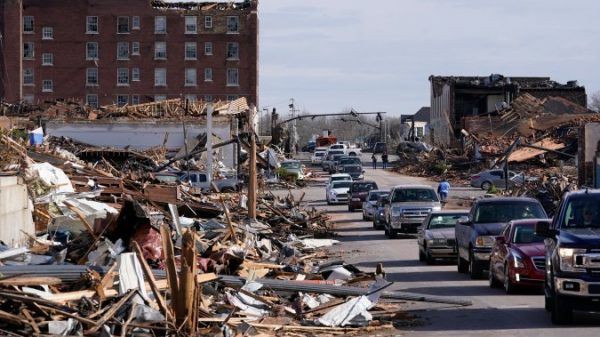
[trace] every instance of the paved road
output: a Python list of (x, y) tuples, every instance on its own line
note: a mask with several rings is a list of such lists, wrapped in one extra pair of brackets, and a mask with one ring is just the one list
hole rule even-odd
[[(455, 296), (471, 300), (474, 305), (459, 308), (446, 305), (423, 303), (406, 303), (406, 310), (416, 315), (422, 323), (420, 325), (398, 329), (398, 335), (409, 336), (530, 336), (538, 335), (553, 336), (598, 336), (600, 332), (600, 316), (577, 314), (575, 327), (558, 327), (551, 325), (549, 317), (543, 307), (543, 295), (539, 292), (525, 292), (515, 295), (506, 295), (502, 290), (489, 288), (486, 280), (470, 280), (467, 275), (459, 274), (452, 262), (428, 266), (418, 261), (417, 244), (413, 237), (392, 240), (384, 238), (383, 231), (374, 231), (370, 222), (361, 221), (361, 212), (348, 213), (345, 205), (327, 206), (324, 197), (324, 187), (316, 185), (293, 192), (299, 193), (306, 192), (305, 200), (312, 206), (328, 209), (332, 217), (337, 222), (336, 229), (342, 244), (331, 248), (333, 255), (342, 255), (345, 261), (356, 265), (365, 271), (373, 271), (377, 263), (383, 263), (389, 281), (395, 282), (391, 289), (408, 291), (441, 296)], [(381, 188), (404, 183), (420, 183), (437, 184), (425, 179), (398, 175), (385, 171), (366, 168), (366, 179), (374, 179)], [(451, 191), (450, 197), (457, 195), (480, 195), (482, 191), (466, 188)]]

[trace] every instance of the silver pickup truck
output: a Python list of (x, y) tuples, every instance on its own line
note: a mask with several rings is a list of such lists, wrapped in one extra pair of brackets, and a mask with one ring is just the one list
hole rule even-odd
[[(179, 177), (179, 181), (190, 182), (193, 187), (199, 189), (203, 191), (211, 191), (211, 185), (206, 172), (194, 171), (189, 171), (189, 173), (184, 171)], [(238, 177), (227, 177), (219, 179), (217, 178), (213, 178), (214, 183), (220, 192), (232, 192), (239, 191), (241, 185), (237, 178)]]
[(398, 232), (416, 232), (417, 228), (421, 225), (424, 219), (433, 211), (437, 211), (441, 210), (441, 204), (437, 194), (433, 187), (426, 185), (400, 185), (393, 187), (388, 198), (385, 202), (385, 235), (389, 238), (395, 238)]

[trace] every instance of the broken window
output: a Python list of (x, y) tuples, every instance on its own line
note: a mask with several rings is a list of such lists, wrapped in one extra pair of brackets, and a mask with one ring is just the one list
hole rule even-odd
[(205, 68), (204, 71), (204, 81), (209, 82), (213, 80), (213, 72), (212, 68)]
[(227, 19), (227, 31), (228, 33), (239, 32), (239, 17), (237, 16), (228, 16)]
[(124, 106), (128, 104), (129, 99), (128, 95), (117, 95), (117, 105), (120, 106)]
[(140, 42), (132, 42), (132, 46), (131, 53), (133, 55), (140, 55)]
[(204, 19), (204, 23), (205, 29), (212, 29), (213, 27), (213, 17), (211, 16), (205, 16)]
[(99, 56), (98, 49), (98, 43), (96, 42), (87, 42), (86, 47), (86, 59), (89, 60), (97, 60)]
[(96, 108), (98, 108), (98, 96), (95, 94), (90, 94), (86, 95), (86, 104), (91, 107)]
[(26, 33), (33, 33), (34, 31), (34, 17), (32, 16), (24, 16), (23, 19), (23, 32)]
[(186, 68), (185, 71), (185, 86), (195, 86), (197, 82), (197, 73), (195, 68)]
[(167, 25), (166, 17), (164, 16), (157, 16), (156, 15), (154, 24), (155, 28), (155, 34), (166, 34), (166, 29), (167, 29), (166, 25)]
[(118, 42), (117, 47), (118, 48), (117, 59), (121, 60), (125, 60), (129, 59), (129, 43), (127, 42)]
[(98, 69), (96, 68), (87, 68), (86, 71), (86, 85), (90, 86), (94, 86), (98, 85)]
[(53, 28), (51, 27), (43, 27), (42, 30), (42, 39), (46, 40), (53, 39)]
[(127, 16), (119, 16), (117, 19), (117, 25), (118, 23), (117, 32), (119, 34), (127, 34), (130, 32), (129, 23), (129, 17)]
[(42, 65), (49, 66), (53, 65), (53, 54), (51, 53), (43, 53), (42, 56)]
[(53, 81), (51, 80), (43, 80), (42, 83), (42, 91), (45, 92), (52, 92), (53, 90)]
[(139, 30), (141, 27), (140, 17), (138, 16), (133, 16), (132, 19), (132, 29), (135, 30)]
[(227, 45), (227, 58), (236, 60), (239, 59), (239, 43), (235, 42), (228, 42)]
[(25, 42), (23, 46), (23, 58), (26, 59), (33, 59), (34, 57), (34, 43), (32, 42)]
[(89, 34), (97, 34), (99, 31), (99, 24), (98, 17), (96, 16), (87, 16), (86, 21), (86, 33)]
[(23, 85), (27, 85), (30, 86), (34, 85), (34, 70), (31, 68), (27, 68), (23, 70)]
[(118, 74), (117, 79), (117, 84), (120, 86), (125, 86), (129, 85), (129, 69), (127, 68), (118, 68), (117, 71)]
[(197, 58), (197, 46), (196, 42), (186, 42), (185, 45), (185, 59), (188, 60), (196, 60)]
[(155, 71), (155, 82), (154, 80), (155, 86), (165, 86), (167, 85), (166, 78), (166, 68), (156, 68)]
[(131, 76), (131, 80), (134, 81), (140, 81), (140, 69), (138, 68), (132, 68)]
[(156, 43), (155, 41), (155, 53), (154, 58), (158, 60), (163, 60), (167, 58), (167, 49), (166, 42), (161, 41), (157, 41)]
[(197, 17), (195, 16), (185, 16), (185, 34), (196, 34), (197, 32)]
[(213, 53), (213, 46), (212, 42), (205, 42), (204, 49), (205, 56), (206, 55), (212, 55)]
[(227, 79), (226, 85), (229, 86), (238, 86), (239, 84), (239, 72), (237, 68), (228, 68), (227, 71), (227, 76), (226, 81)]

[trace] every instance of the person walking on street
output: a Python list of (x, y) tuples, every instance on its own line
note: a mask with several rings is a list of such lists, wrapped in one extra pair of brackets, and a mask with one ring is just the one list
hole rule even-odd
[(440, 197), (442, 203), (445, 203), (447, 199), (449, 193), (450, 187), (450, 185), (445, 177), (444, 177), (438, 186), (438, 193)]
[(371, 159), (372, 159), (372, 163), (373, 169), (376, 169), (377, 165), (377, 158), (375, 154), (376, 153), (373, 153)]
[(387, 168), (388, 160), (388, 156), (387, 151), (384, 151), (382, 155), (382, 165), (383, 169), (386, 169)]

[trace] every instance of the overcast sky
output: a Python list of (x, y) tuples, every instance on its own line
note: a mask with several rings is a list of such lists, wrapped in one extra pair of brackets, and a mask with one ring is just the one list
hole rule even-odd
[(260, 29), (260, 75), (260, 108), (276, 106), (279, 112), (285, 112), (290, 98), (294, 98), (298, 109), (314, 113), (339, 112), (352, 107), (358, 111), (385, 111), (395, 114), (412, 114), (422, 106), (429, 106), (429, 75), (487, 75), (498, 73), (507, 76), (548, 76), (561, 83), (575, 79), (586, 88), (588, 96), (600, 89), (600, 0), (511, 0), (493, 1), (469, 0), (259, 0)]

